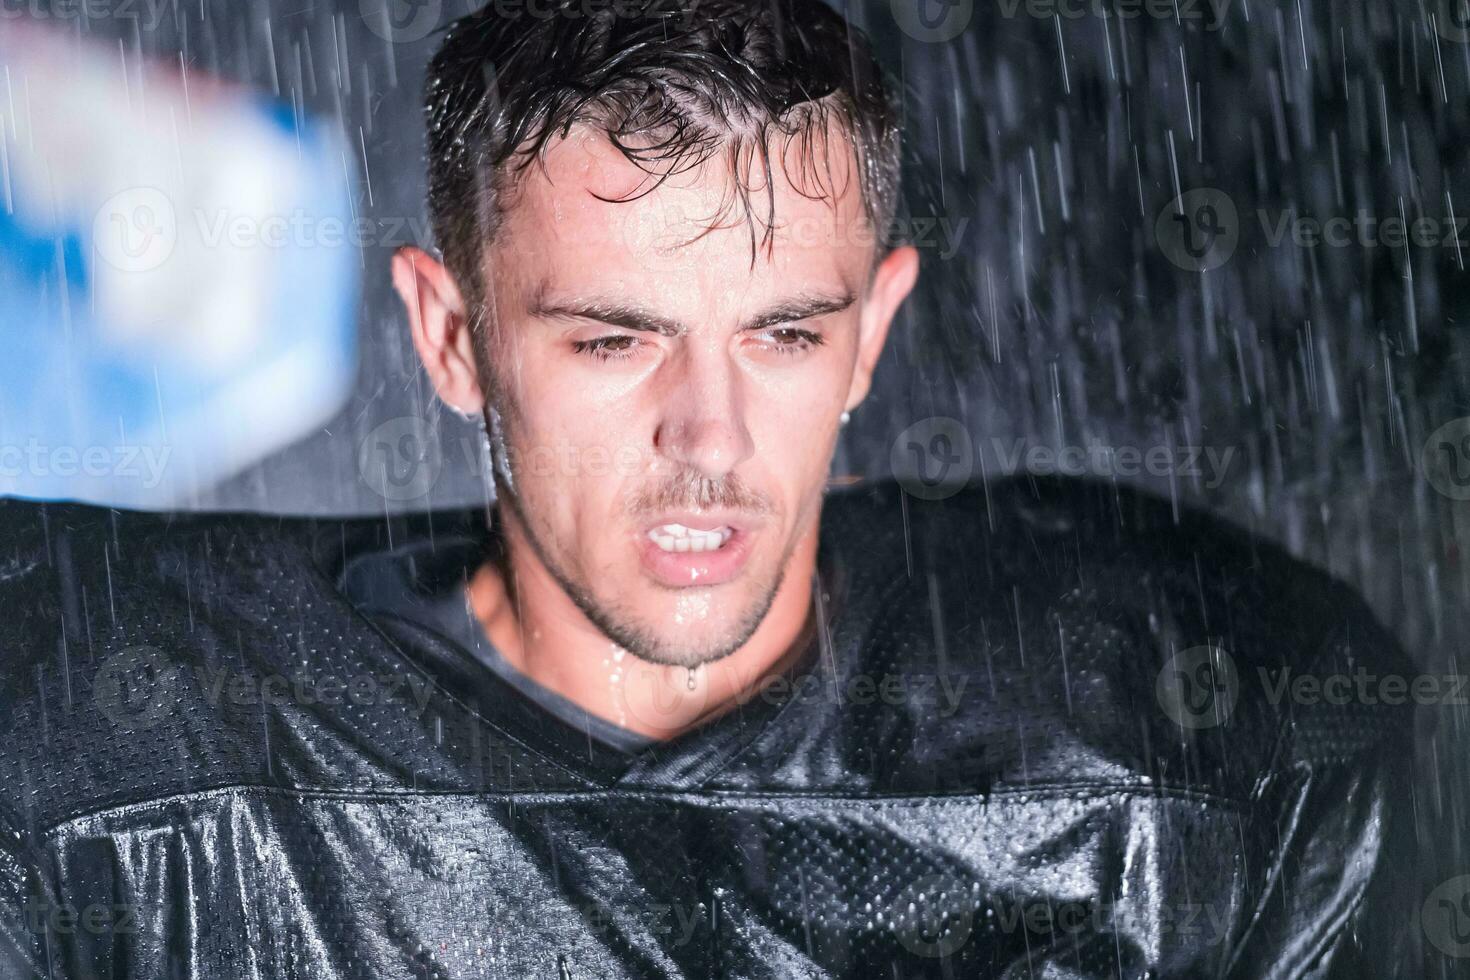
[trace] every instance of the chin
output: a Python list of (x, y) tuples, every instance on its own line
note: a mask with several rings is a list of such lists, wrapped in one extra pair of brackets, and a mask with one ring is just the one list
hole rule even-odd
[[(596, 604), (582, 609), (591, 621), (618, 645), (639, 659), (656, 665), (689, 668), (716, 662), (727, 657), (745, 645), (761, 624), (774, 601), (778, 581), (753, 598), (724, 595), (725, 589), (700, 590), (708, 594), (703, 598), (719, 613), (714, 619), (702, 618), (690, 624), (688, 611), (679, 609), (679, 601), (654, 603), (658, 612), (633, 617), (617, 604)], [(744, 607), (743, 613), (731, 615), (731, 607), (736, 605)]]

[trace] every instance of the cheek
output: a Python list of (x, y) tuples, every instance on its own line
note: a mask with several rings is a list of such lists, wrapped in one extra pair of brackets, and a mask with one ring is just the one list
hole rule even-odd
[(755, 448), (755, 463), (775, 480), (788, 486), (807, 483), (817, 473), (824, 473), (829, 462), (845, 391), (830, 380), (811, 379), (806, 383), (784, 383), (774, 389), (763, 387), (747, 402), (746, 413)]
[(556, 350), (524, 350), (514, 377), (508, 379), (507, 399), (516, 410), (516, 434), (528, 447), (537, 446), (564, 452), (589, 449), (616, 437), (621, 428), (620, 407), (601, 397), (599, 387), (569, 373)]
[(587, 545), (612, 526), (628, 488), (642, 476), (648, 459), (638, 442), (639, 422), (626, 404), (608, 403), (592, 386), (582, 382), (570, 383), (527, 358), (515, 390), (513, 416), (507, 419), (507, 434), (524, 508), (535, 512), (543, 528)]
[(844, 406), (852, 375), (853, 351), (844, 349), (824, 349), (796, 363), (788, 364), (778, 359), (753, 372), (746, 405), (747, 418), (752, 426), (775, 433), (778, 439), (797, 444), (813, 444), (829, 427), (833, 429)]

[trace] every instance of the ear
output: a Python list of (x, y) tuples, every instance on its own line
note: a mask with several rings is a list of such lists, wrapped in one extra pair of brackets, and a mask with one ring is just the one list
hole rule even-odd
[(859, 348), (845, 408), (849, 411), (857, 407), (868, 395), (873, 374), (885, 343), (889, 328), (899, 306), (912, 290), (918, 276), (919, 260), (917, 251), (911, 246), (903, 246), (893, 250), (876, 268), (860, 317), (860, 331)]
[(417, 247), (405, 246), (397, 251), (392, 260), (393, 283), (406, 309), (414, 346), (439, 397), (451, 408), (463, 414), (477, 415), (482, 411), (485, 399), (478, 378), (472, 332), (460, 292), (452, 276), (442, 263)]

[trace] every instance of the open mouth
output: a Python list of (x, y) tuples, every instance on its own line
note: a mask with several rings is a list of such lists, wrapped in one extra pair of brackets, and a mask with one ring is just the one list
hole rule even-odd
[(691, 527), (678, 523), (669, 523), (650, 529), (647, 533), (648, 538), (662, 551), (671, 553), (680, 552), (698, 553), (718, 550), (726, 544), (734, 534), (734, 528), (727, 526), (721, 526), (710, 529)]
[(657, 581), (668, 587), (713, 586), (729, 582), (740, 574), (750, 555), (757, 532), (757, 527), (745, 525), (738, 514), (662, 514), (660, 522), (641, 531), (639, 552), (644, 570)]

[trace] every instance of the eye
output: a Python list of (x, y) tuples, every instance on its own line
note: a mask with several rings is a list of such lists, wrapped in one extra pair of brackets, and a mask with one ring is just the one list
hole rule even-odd
[(809, 330), (790, 326), (774, 328), (765, 332), (766, 346), (780, 354), (797, 354), (813, 349), (824, 343), (824, 338), (819, 334)]
[(586, 355), (602, 361), (623, 360), (631, 357), (639, 344), (637, 338), (626, 335), (611, 335), (584, 341), (572, 341), (572, 347), (575, 353)]

